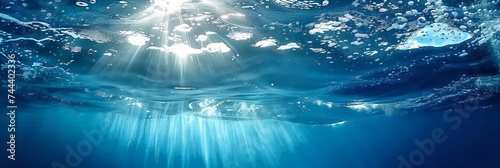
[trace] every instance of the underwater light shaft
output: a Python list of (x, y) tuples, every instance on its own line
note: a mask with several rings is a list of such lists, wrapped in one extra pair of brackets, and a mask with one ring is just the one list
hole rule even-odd
[[(251, 165), (259, 165), (276, 166), (279, 162), (279, 157), (283, 151), (293, 152), (296, 144), (305, 140), (300, 129), (298, 127), (299, 124), (274, 120), (261, 120), (257, 119), (253, 120), (227, 120), (217, 116), (210, 116), (202, 117), (193, 115), (193, 113), (184, 113), (176, 115), (167, 115), (159, 111), (147, 111), (141, 106), (136, 104), (129, 106), (128, 112), (124, 114), (116, 113), (111, 113), (106, 116), (104, 120), (110, 123), (109, 133), (115, 136), (121, 146), (129, 148), (139, 148), (145, 146), (144, 151), (153, 155), (157, 161), (167, 161), (168, 166), (177, 166), (190, 167), (190, 163), (197, 159), (202, 159), (206, 167), (227, 167)], [(200, 112), (210, 111), (210, 109), (218, 109), (214, 106), (205, 106)], [(168, 103), (164, 106), (171, 110), (176, 110), (173, 102), (170, 106)]]
[[(110, 1), (14, 0), (0, 4), (0, 58), (4, 60), (0, 73), (10, 78), (15, 77), (15, 97), (19, 100), (18, 127), (18, 164), (28, 165), (23, 167), (44, 167), (55, 162), (77, 168), (67, 160), (68, 145), (83, 154), (80, 167), (380, 167), (398, 167), (401, 155), (415, 167), (496, 167), (494, 159), (500, 156), (499, 116), (500, 88), (500, 14), (498, 0), (455, 1), (451, 0), (362, 0), (344, 1), (322, 0), (130, 0)], [(414, 162), (415, 139), (427, 138), (435, 127), (441, 128), (450, 137), (446, 143), (436, 144), (436, 153), (425, 155), (426, 163)], [(106, 125), (111, 129), (102, 130), (102, 143), (83, 150), (81, 144), (89, 139), (80, 130), (90, 130), (98, 124)], [(469, 110), (470, 118), (452, 119), (451, 125), (441, 116)], [(14, 80), (4, 81), (6, 87), (14, 88)], [(461, 130), (452, 130), (457, 122), (463, 123)], [(9, 60), (13, 53), (17, 61)]]

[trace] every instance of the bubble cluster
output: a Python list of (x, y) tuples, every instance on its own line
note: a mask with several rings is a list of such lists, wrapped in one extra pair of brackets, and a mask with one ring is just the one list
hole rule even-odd
[(277, 3), (284, 6), (284, 7), (289, 8), (305, 9), (309, 9), (317, 7), (327, 6), (329, 3), (329, 1), (327, 0), (318, 1), (312, 0), (273, 0)]

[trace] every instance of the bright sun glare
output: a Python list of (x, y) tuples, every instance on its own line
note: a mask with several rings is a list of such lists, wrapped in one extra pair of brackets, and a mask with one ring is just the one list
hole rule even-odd
[(182, 7), (183, 3), (187, 2), (189, 0), (154, 0), (154, 5), (158, 6), (164, 9), (169, 13), (173, 13), (180, 12)]
[(146, 41), (147, 41), (151, 40), (147, 37), (143, 35), (132, 35), (127, 38), (127, 39), (129, 43), (133, 45), (140, 46), (145, 45)]

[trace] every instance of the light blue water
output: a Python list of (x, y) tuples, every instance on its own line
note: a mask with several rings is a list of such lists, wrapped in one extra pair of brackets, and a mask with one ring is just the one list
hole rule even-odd
[[(318, 167), (499, 167), (498, 121), (499, 79), (499, 1), (483, 1), (463, 2), (433, 0), (423, 1), (256, 1), (163, 0), (143, 1), (72, 1), (68, 0), (46, 1), (26, 1), (0, 1), (0, 42), (2, 55), (2, 94), (6, 96), (8, 85), (8, 55), (15, 54), (17, 59), (16, 84), (16, 160), (2, 160), (2, 165), (19, 167)], [(9, 132), (3, 131), (0, 135), (8, 140)], [(6, 117), (0, 122), (7, 127), (9, 121)]]

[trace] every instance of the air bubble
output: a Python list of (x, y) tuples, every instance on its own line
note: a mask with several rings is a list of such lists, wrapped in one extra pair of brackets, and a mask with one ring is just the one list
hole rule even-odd
[(76, 5), (84, 7), (88, 6), (88, 4), (84, 2), (76, 2)]

